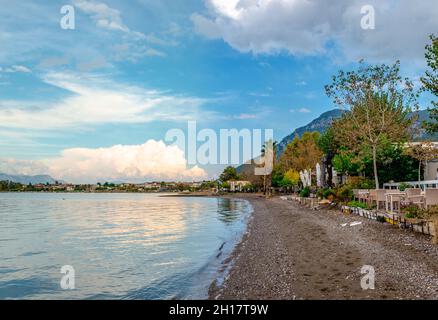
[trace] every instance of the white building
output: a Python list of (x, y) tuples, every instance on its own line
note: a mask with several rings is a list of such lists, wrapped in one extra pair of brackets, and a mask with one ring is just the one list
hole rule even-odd
[(231, 192), (235, 192), (237, 191), (241, 192), (244, 187), (249, 185), (252, 183), (249, 181), (236, 181), (230, 180), (232, 181), (229, 181), (230, 186), (230, 190)]

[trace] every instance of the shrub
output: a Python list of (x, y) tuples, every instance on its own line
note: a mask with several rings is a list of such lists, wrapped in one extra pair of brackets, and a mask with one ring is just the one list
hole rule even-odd
[(358, 176), (354, 176), (352, 177), (348, 177), (347, 184), (351, 189), (373, 189), (375, 186), (373, 181), (367, 178)]
[(410, 205), (410, 206), (403, 208), (402, 209), (403, 214), (404, 212), (405, 218), (416, 219), (433, 219), (438, 216), (438, 208), (437, 206), (433, 206), (427, 209), (420, 208), (414, 205)]
[(344, 202), (348, 202), (352, 200), (353, 200), (354, 195), (352, 189), (349, 185), (346, 184), (339, 187), (336, 192), (336, 197), (339, 201)]
[(399, 190), (401, 191), (405, 191), (407, 188), (411, 188), (409, 187), (411, 186), (405, 183), (401, 183), (399, 186)]
[(250, 184), (243, 186), (242, 189), (244, 192), (253, 192), (255, 190), (255, 186), (250, 183)]
[(323, 196), (325, 189), (318, 189), (316, 193), (316, 196), (319, 198), (323, 198)]
[(224, 189), (228, 189), (229, 190), (231, 188), (229, 183), (227, 182), (223, 182), (221, 186), (223, 190)]
[(405, 217), (409, 219), (419, 218), (423, 216), (422, 210), (423, 212), (423, 210), (416, 206), (412, 205), (402, 209), (403, 212), (405, 212)]
[(301, 197), (305, 198), (310, 197), (310, 188), (308, 187), (303, 188), (300, 192), (300, 197)]
[(368, 207), (366, 203), (364, 203), (357, 201), (350, 201), (348, 204), (349, 207), (355, 207), (365, 209), (369, 208)]
[(423, 217), (424, 218), (430, 219), (435, 218), (438, 216), (438, 206), (433, 206), (426, 210), (424, 210), (422, 211)]
[(319, 198), (327, 199), (332, 200), (335, 198), (336, 194), (336, 193), (333, 189), (329, 188), (321, 188), (316, 191), (316, 196)]
[(293, 169), (289, 169), (284, 175), (284, 176), (283, 180), (286, 180), (284, 181), (292, 186), (295, 186), (299, 184), (300, 178), (299, 172)]
[(323, 193), (323, 198), (326, 199), (333, 200), (336, 195), (336, 193), (333, 189), (327, 188), (329, 189), (325, 189)]

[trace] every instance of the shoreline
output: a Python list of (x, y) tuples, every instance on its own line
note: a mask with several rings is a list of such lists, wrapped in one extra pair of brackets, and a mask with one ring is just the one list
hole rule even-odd
[[(215, 280), (211, 285), (209, 291), (209, 300), (233, 299), (247, 299), (251, 300), (272, 299), (290, 300), (297, 299), (438, 299), (438, 246), (432, 244), (430, 237), (399, 229), (393, 226), (366, 219), (358, 216), (346, 215), (337, 210), (310, 210), (290, 201), (286, 201), (276, 197), (267, 200), (259, 195), (244, 194), (222, 196), (247, 200), (252, 204), (253, 212), (248, 220), (247, 228), (240, 243), (236, 245), (232, 253), (223, 263), (224, 267), (229, 267), (229, 271), (222, 285), (218, 286)], [(364, 265), (372, 266), (375, 270), (375, 290), (363, 290), (360, 285), (362, 276), (361, 270)], [(349, 227), (350, 222), (361, 222), (361, 224)]]

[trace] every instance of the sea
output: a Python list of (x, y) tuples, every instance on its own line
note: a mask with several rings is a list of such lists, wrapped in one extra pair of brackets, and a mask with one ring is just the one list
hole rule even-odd
[(162, 194), (112, 193), (0, 193), (0, 299), (149, 299), (204, 299), (208, 297), (208, 289), (213, 281), (222, 282), (232, 264), (223, 264), (245, 233), (247, 223), (252, 211), (251, 204), (246, 200), (215, 197), (170, 197)]

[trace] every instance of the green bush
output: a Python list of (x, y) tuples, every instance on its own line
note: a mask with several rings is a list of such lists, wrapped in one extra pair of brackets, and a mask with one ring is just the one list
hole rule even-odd
[(403, 212), (405, 212), (405, 217), (408, 218), (419, 218), (417, 217), (421, 216), (421, 209), (418, 207), (414, 205), (412, 205), (402, 209)]
[(407, 218), (428, 219), (432, 217), (437, 216), (438, 212), (438, 208), (437, 206), (433, 206), (427, 209), (420, 208), (414, 205), (412, 205), (401, 209), (403, 213), (404, 211), (406, 219)]
[(325, 189), (318, 189), (316, 193), (316, 196), (319, 198), (323, 198), (323, 196)]
[(370, 179), (363, 177), (357, 176), (353, 176), (355, 177), (348, 177), (347, 185), (352, 189), (371, 189), (375, 188), (374, 181)]
[(221, 188), (224, 189), (228, 189), (228, 191), (231, 187), (229, 183), (228, 182), (224, 182), (221, 184)]
[(365, 209), (369, 208), (368, 207), (366, 203), (364, 203), (357, 201), (350, 201), (348, 204), (349, 207), (355, 207)]
[(336, 193), (333, 189), (327, 188), (329, 189), (325, 189), (323, 193), (323, 198), (326, 199), (332, 198), (336, 197)]
[(331, 198), (332, 199), (336, 197), (336, 193), (333, 189), (329, 188), (321, 188), (317, 190), (316, 195), (318, 198), (329, 199)]
[(405, 183), (401, 183), (399, 186), (399, 190), (403, 192), (404, 191), (408, 188), (412, 187), (411, 186)]
[(354, 194), (352, 188), (348, 185), (341, 185), (336, 191), (336, 197), (339, 201), (344, 202), (348, 202), (352, 200), (353, 200)]
[(310, 197), (310, 188), (308, 187), (303, 188), (300, 192), (300, 197), (301, 197), (305, 198)]

